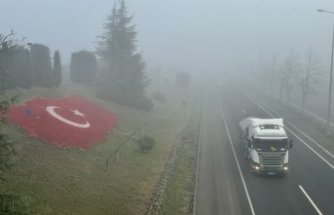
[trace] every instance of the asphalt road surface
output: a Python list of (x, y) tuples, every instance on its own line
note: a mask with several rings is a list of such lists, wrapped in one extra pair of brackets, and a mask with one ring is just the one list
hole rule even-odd
[(294, 140), (294, 148), (290, 151), (289, 164), (289, 173), (286, 177), (272, 176), (258, 176), (250, 173), (248, 164), (243, 156), (240, 143), (238, 122), (244, 118), (251, 116), (265, 118), (275, 117), (268, 108), (251, 98), (243, 90), (226, 87), (208, 94), (204, 102), (201, 125), (196, 193), (194, 212), (198, 215), (243, 214), (272, 215), (295, 215), (334, 214), (334, 155), (321, 148), (293, 125), (287, 126), (289, 137)]

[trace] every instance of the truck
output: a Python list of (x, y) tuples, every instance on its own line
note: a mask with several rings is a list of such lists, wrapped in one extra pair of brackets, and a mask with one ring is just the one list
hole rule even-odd
[(266, 119), (253, 117), (249, 117), (240, 121), (241, 140), (243, 153), (249, 164), (251, 172), (258, 174), (279, 174), (285, 176), (288, 172), (289, 152), (293, 147), (293, 140), (289, 139), (286, 131), (284, 125), (282, 118), (274, 118)]

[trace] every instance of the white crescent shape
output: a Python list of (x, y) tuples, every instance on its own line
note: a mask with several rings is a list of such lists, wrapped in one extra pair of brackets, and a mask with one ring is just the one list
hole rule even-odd
[(83, 124), (81, 123), (74, 122), (65, 118), (57, 113), (55, 111), (56, 108), (60, 108), (61, 107), (51, 106), (47, 106), (46, 109), (49, 114), (60, 121), (69, 125), (80, 128), (89, 128), (90, 126), (89, 122), (86, 119), (86, 123)]

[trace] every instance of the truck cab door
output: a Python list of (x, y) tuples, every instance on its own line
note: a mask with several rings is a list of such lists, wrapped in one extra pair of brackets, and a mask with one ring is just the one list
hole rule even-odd
[(252, 139), (248, 138), (244, 141), (243, 149), (244, 157), (248, 159), (249, 159), (250, 152), (252, 144), (251, 140)]

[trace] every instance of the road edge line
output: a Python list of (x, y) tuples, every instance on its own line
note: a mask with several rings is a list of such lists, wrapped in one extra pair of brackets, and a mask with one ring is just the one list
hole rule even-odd
[[(290, 129), (287, 127), (285, 128), (291, 133), (298, 139), (308, 148), (322, 160), (330, 167), (333, 169), (334, 169), (334, 165), (332, 164), (328, 161), (313, 148), (302, 139)], [(259, 104), (255, 101), (252, 99), (250, 99), (253, 103), (257, 105), (257, 106), (268, 114), (272, 117), (276, 117), (274, 115), (267, 110), (263, 106)]]
[[(325, 147), (320, 144), (315, 140), (308, 135), (303, 131), (291, 122), (289, 120), (285, 120), (289, 125), (300, 133), (314, 144), (322, 150), (329, 156), (332, 158), (334, 158), (334, 154), (332, 153)], [(255, 99), (251, 98), (250, 96), (246, 95), (248, 99), (252, 101), (252, 102), (256, 104)], [(268, 114), (271, 115), (273, 114)]]
[(255, 213), (253, 205), (251, 200), (250, 197), (246, 183), (238, 160), (236, 154), (232, 141), (230, 134), (225, 118), (223, 111), (223, 110), (220, 106), (219, 111), (220, 109), (220, 114), (223, 120), (228, 136), (230, 144), (232, 148), (233, 153), (238, 169), (242, 182), (246, 195), (248, 201), (252, 214), (253, 215), (255, 215)]
[(295, 125), (288, 120), (286, 120), (289, 125), (290, 123), (290, 126), (297, 130), (297, 131), (303, 135), (312, 142), (325, 152), (327, 154), (331, 157), (334, 158), (334, 154), (333, 154), (323, 146), (316, 141), (305, 133), (305, 132), (300, 129)]
[(287, 130), (291, 133), (298, 139), (307, 147), (314, 153), (322, 160), (330, 167), (333, 169), (334, 169), (334, 165), (332, 164), (328, 161), (314, 149), (308, 144), (298, 136), (290, 129), (286, 127)]

